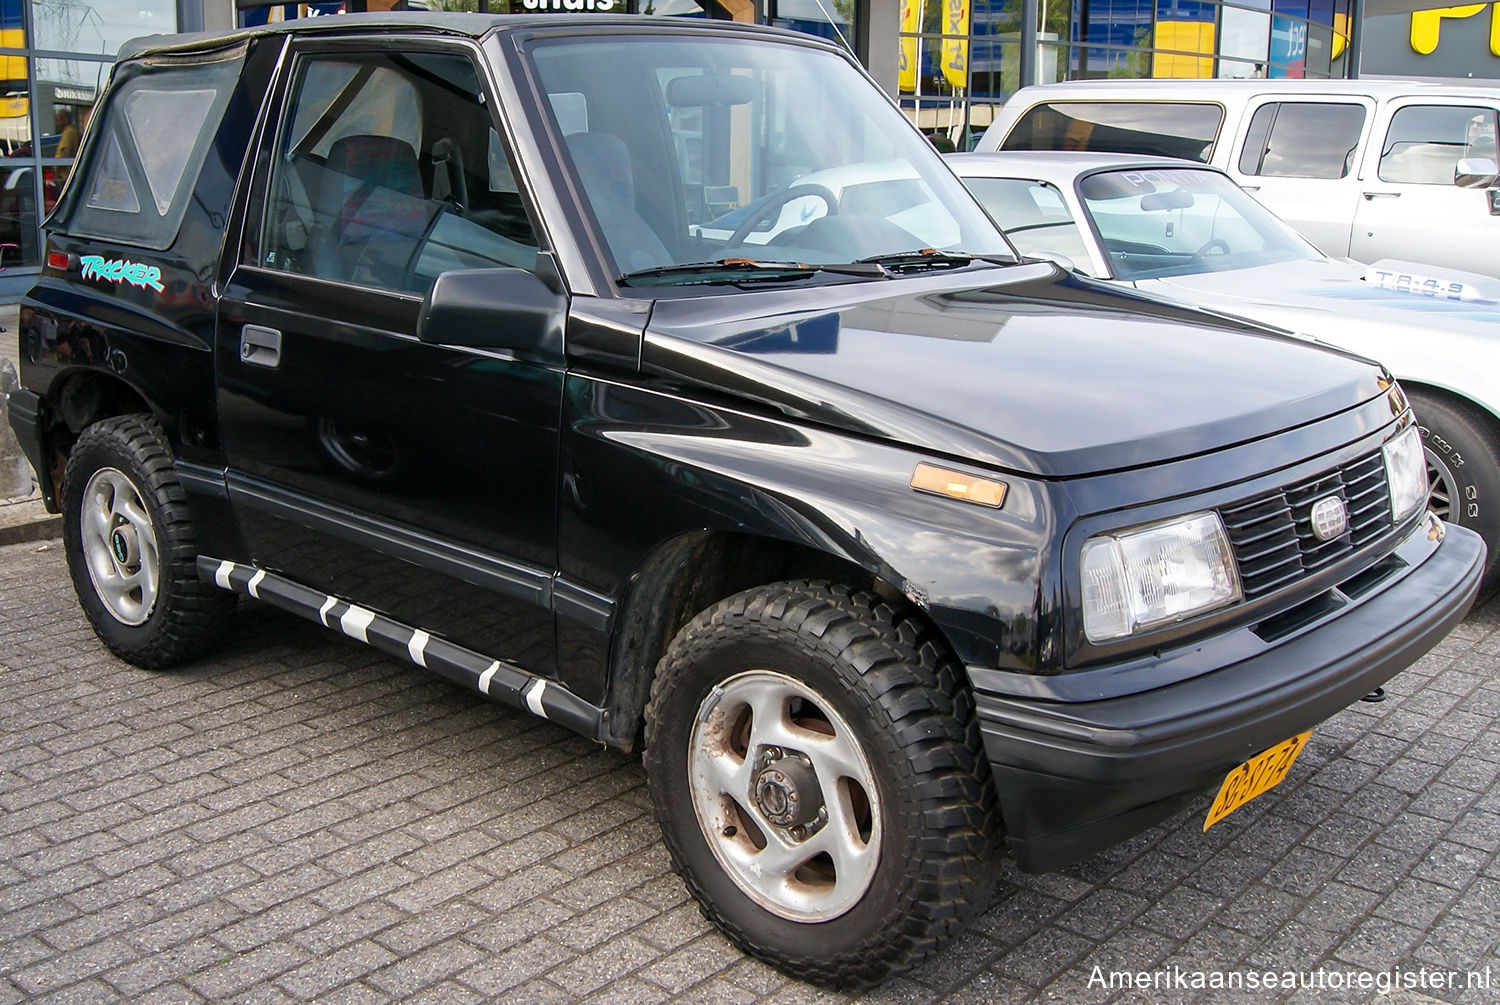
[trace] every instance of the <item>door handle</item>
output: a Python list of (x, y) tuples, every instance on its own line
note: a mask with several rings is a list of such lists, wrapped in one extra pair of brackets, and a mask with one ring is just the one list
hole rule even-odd
[(1368, 201), (1378, 198), (1398, 198), (1403, 194), (1399, 192), (1379, 191), (1365, 191), (1362, 196)]
[(240, 358), (245, 364), (277, 369), (280, 363), (281, 333), (277, 330), (254, 325), (244, 325), (240, 345)]

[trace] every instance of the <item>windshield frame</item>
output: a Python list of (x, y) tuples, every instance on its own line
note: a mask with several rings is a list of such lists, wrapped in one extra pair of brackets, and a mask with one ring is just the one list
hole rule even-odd
[[(630, 24), (538, 26), (501, 34), (500, 55), (526, 93), (525, 112), (501, 113), (507, 119), (530, 118), (523, 128), (534, 135), (537, 164), (524, 154), (520, 158), (529, 174), (540, 168), (548, 174), (572, 237), (599, 294), (632, 297), (661, 295), (669, 287), (658, 282), (635, 289), (621, 278), (637, 269), (621, 268), (607, 244), (606, 235), (568, 147), (537, 58), (538, 50), (619, 39), (623, 33), (631, 36), (630, 44), (668, 43), (682, 45), (688, 55), (708, 45), (724, 45), (726, 57), (732, 47), (765, 46), (768, 53), (794, 45), (814, 52), (819, 60), (835, 56), (840, 62), (823, 64), (844, 83), (833, 90), (860, 116), (870, 135), (888, 144), (934, 194), (932, 202), (959, 224), (960, 241), (967, 237), (980, 248), (974, 257), (987, 263), (1020, 261), (1019, 255), (919, 130), (859, 64), (844, 49), (813, 37), (757, 26), (699, 26), (679, 21), (664, 22), (637, 17)], [(919, 246), (895, 248), (864, 242), (846, 259), (811, 259), (803, 255), (755, 254), (758, 259), (818, 265), (843, 265), (872, 254), (921, 251)], [(700, 280), (683, 282), (699, 295), (715, 292), (714, 286), (731, 283)], [(711, 252), (707, 254), (677, 254), (677, 261), (661, 264), (686, 264), (722, 257)], [(858, 275), (824, 274), (818, 283), (870, 281)], [(676, 65), (712, 65), (714, 60), (690, 56)], [(680, 245), (686, 252), (690, 243), (701, 252), (702, 239), (695, 235)], [(971, 248), (945, 245), (953, 253), (971, 253)], [(656, 107), (639, 113), (654, 122)], [(893, 270), (890, 279), (920, 270)], [(747, 63), (774, 66), (774, 62), (749, 59)], [(796, 186), (793, 179), (772, 193)], [(720, 59), (719, 63), (733, 65), (734, 59)], [(868, 162), (848, 160), (850, 166)]]
[[(1073, 179), (1072, 193), (1078, 218), (1086, 223), (1097, 254), (1113, 279), (1131, 282), (1232, 271), (1307, 259), (1324, 260), (1328, 257), (1288, 224), (1283, 221), (1242, 188), (1226, 173), (1212, 166), (1190, 162), (1148, 162), (1134, 165), (1109, 165), (1078, 172)], [(1218, 178), (1229, 194), (1226, 200), (1241, 217), (1260, 233), (1281, 241), (1301, 253), (1295, 256), (1271, 257), (1263, 261), (1247, 262), (1223, 258), (1224, 268), (1213, 268), (1214, 258), (1193, 258), (1181, 266), (1136, 270), (1122, 269), (1111, 253), (1083, 189), (1088, 180), (1104, 175), (1154, 171), (1191, 173)]]

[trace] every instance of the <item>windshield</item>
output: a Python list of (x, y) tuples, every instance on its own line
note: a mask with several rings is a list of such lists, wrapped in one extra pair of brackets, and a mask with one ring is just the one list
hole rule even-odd
[(1086, 239), (1069, 211), (1061, 193), (1052, 185), (1040, 181), (970, 176), (964, 180), (984, 208), (1005, 233), (1012, 244), (1024, 255), (1057, 255), (1066, 258), (1080, 271), (1092, 275), (1093, 269)]
[(659, 283), (704, 281), (676, 267), (738, 259), (830, 265), (929, 249), (977, 256), (1014, 258), (1003, 238), (925, 140), (865, 77), (841, 56), (802, 45), (747, 39), (664, 34), (623, 43), (617, 38), (539, 40), (530, 50), (559, 134), (618, 275)]
[(1142, 279), (1230, 270), (1323, 256), (1310, 244), (1222, 174), (1202, 169), (1154, 169), (1102, 172), (1082, 179), (1077, 188), (1115, 274), (1122, 279)]

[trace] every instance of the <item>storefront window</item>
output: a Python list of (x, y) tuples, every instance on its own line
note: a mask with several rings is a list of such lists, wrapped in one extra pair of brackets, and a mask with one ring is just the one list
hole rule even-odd
[(774, 7), (770, 20), (773, 25), (822, 37), (846, 46), (852, 50), (853, 40), (855, 36), (855, 13), (853, 0), (775, 0)]
[(1243, 78), (1264, 77), (1269, 59), (1271, 17), (1269, 0), (1256, 9), (1225, 5), (1221, 13), (1219, 52), (1220, 58), (1217, 75), (1223, 78)]
[[(1074, 79), (1323, 77), (1347, 75), (1351, 0), (1040, 0), (1034, 79), (1040, 84)], [(926, 131), (970, 132), (1023, 83), (1020, 78), (1020, 0), (897, 0), (900, 4), (900, 93), (904, 106)], [(955, 8), (968, 8), (968, 56), (964, 74), (950, 73), (942, 54), (959, 46), (946, 30), (946, 20)]]
[[(55, 204), (71, 172), (80, 142), (89, 128), (98, 97), (106, 83), (113, 58), (123, 43), (138, 36), (178, 31), (176, 0), (0, 0), (0, 272), (0, 296), (20, 292), (30, 280), (25, 268), (38, 266), (43, 242), (38, 229)], [(37, 51), (59, 54), (38, 58)]]
[[(25, 56), (13, 56), (12, 72), (20, 75), (8, 81), (6, 94), (0, 101), (0, 266), (38, 265), (39, 243), (35, 228), (55, 204), (70, 171), (83, 132), (87, 127), (110, 64), (101, 61), (41, 59), (28, 61)], [(26, 77), (29, 61), (35, 64), (34, 85)]]
[(0, 267), (35, 266), (39, 264), (36, 171), (34, 162), (4, 158), (0, 163)]
[(113, 57), (123, 43), (138, 36), (175, 32), (177, 28), (175, 0), (91, 0), (87, 3), (75, 3), (62, 0), (34, 0), (31, 5), (36, 48), (55, 51), (104, 54)]

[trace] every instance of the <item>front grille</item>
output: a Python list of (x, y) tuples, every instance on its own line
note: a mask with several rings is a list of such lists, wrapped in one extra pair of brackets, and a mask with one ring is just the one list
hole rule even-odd
[[(1303, 481), (1218, 509), (1234, 550), (1246, 599), (1257, 598), (1320, 571), (1384, 533), (1392, 524), (1388, 486), (1381, 451), (1369, 455)], [(1335, 494), (1344, 500), (1350, 521), (1345, 533), (1328, 541), (1318, 541), (1312, 530), (1311, 510), (1316, 501)]]

